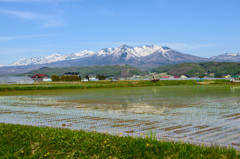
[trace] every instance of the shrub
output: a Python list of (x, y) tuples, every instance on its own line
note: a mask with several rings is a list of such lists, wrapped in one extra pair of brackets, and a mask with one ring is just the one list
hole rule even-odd
[(95, 77), (100, 80), (105, 80), (106, 78), (106, 76), (104, 75), (99, 75), (99, 74)]
[(57, 75), (52, 75), (51, 78), (52, 81), (60, 81), (60, 77)]
[(80, 81), (81, 79), (79, 76), (75, 75), (64, 75), (62, 76), (61, 77), (61, 81)]

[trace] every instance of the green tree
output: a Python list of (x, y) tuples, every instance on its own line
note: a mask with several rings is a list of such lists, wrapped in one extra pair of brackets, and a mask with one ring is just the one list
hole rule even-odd
[(51, 78), (52, 81), (60, 81), (60, 77), (57, 75), (52, 75)]
[(100, 80), (105, 80), (106, 78), (106, 76), (104, 75), (99, 75), (99, 74), (95, 77)]
[(85, 77), (89, 82), (89, 76), (87, 76), (89, 75), (85, 76)]
[(80, 81), (81, 79), (79, 76), (75, 75), (64, 75), (62, 76), (61, 77), (61, 81)]
[(223, 74), (222, 76), (222, 73), (215, 73), (214, 77), (217, 78), (222, 78)]

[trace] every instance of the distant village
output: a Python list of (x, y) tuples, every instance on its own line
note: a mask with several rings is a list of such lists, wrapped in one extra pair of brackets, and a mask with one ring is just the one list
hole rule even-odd
[(116, 82), (119, 80), (149, 80), (153, 82), (163, 80), (196, 80), (201, 82), (205, 79), (210, 79), (208, 80), (214, 79), (228, 79), (232, 82), (240, 82), (240, 76), (232, 76), (228, 74), (225, 74), (221, 76), (223, 77), (215, 78), (213, 74), (206, 75), (195, 77), (190, 77), (186, 75), (176, 76), (168, 75), (165, 73), (159, 73), (161, 74), (153, 73), (148, 73), (150, 74), (139, 76), (141, 75), (134, 75), (130, 77), (125, 77), (121, 76), (115, 77), (116, 76), (110, 77), (108, 77), (104, 75), (89, 75), (82, 77), (81, 77), (79, 72), (67, 72), (60, 76), (56, 75), (54, 75), (50, 76), (46, 74), (36, 74), (32, 76), (28, 77), (28, 76), (5, 77), (0, 77), (0, 84), (32, 84), (35, 82), (46, 82), (71, 81), (78, 81), (85, 82), (94, 81), (107, 80), (111, 82)]
[[(118, 80), (184, 80), (203, 79), (235, 79), (235, 80), (239, 79), (239, 76), (232, 76), (228, 74), (225, 74), (218, 78), (214, 78), (214, 74), (210, 74), (209, 76), (205, 75), (196, 77), (190, 77), (186, 75), (176, 76), (169, 75), (163, 74), (151, 73), (147, 75), (142, 76), (138, 75), (134, 75), (131, 77), (107, 77), (104, 75), (91, 75), (83, 77), (80, 76), (79, 72), (67, 72), (60, 76), (54, 75), (50, 77), (49, 75), (45, 74), (35, 74), (35, 75), (31, 77), (34, 81), (43, 81), (47, 82), (54, 81), (81, 81), (86, 82), (91, 81), (108, 80), (114, 82), (115, 82)], [(78, 78), (73, 78), (76, 77)]]

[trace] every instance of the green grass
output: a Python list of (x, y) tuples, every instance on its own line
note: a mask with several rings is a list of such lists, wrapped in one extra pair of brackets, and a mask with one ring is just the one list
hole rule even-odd
[(224, 158), (240, 158), (239, 152), (233, 149), (223, 148), (215, 146), (216, 147), (199, 146), (186, 143), (176, 142), (158, 141), (151, 137), (147, 137), (143, 138), (139, 137), (134, 138), (132, 137), (127, 137), (115, 136), (108, 134), (103, 134), (92, 132), (79, 131), (66, 129), (43, 127), (26, 126), (9, 124), (0, 124), (0, 158), (77, 158), (152, 158), (150, 159), (159, 158), (208, 158), (215, 159)]
[[(16, 85), (18, 84), (12, 85), (0, 85), (0, 91), (9, 91), (30, 90), (41, 90), (62, 89), (77, 89), (98, 88), (106, 88), (127, 87), (137, 87), (158, 86), (164, 86), (185, 85), (198, 85), (197, 81), (195, 80), (161, 80), (157, 82), (143, 81), (118, 81), (114, 83), (107, 81), (100, 81), (80, 82), (60, 82), (50, 83), (52, 82), (47, 83), (41, 82), (34, 84), (30, 84)], [(208, 84), (231, 84), (229, 80), (215, 80)], [(206, 79), (205, 82), (209, 82)]]

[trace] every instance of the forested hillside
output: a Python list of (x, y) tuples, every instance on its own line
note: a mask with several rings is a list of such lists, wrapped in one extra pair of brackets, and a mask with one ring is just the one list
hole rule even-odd
[(200, 76), (205, 74), (209, 75), (212, 73), (216, 74), (215, 75), (215, 77), (220, 77), (220, 76), (225, 74), (236, 75), (240, 74), (240, 63), (228, 62), (203, 62), (199, 63), (185, 63), (173, 65), (163, 66), (158, 67), (151, 70), (153, 72), (161, 73), (166, 72), (170, 75), (179, 76), (184, 74), (192, 77), (195, 76)]
[(143, 75), (147, 74), (145, 72), (138, 69), (129, 65), (107, 65), (105, 66), (100, 66), (82, 67), (74, 67), (56, 68), (44, 67), (39, 69), (30, 71), (31, 72), (26, 73), (26, 75), (30, 76), (36, 74), (47, 74), (51, 76), (52, 75), (61, 75), (67, 72), (79, 72), (80, 76), (93, 75), (98, 75), (96, 74), (105, 75), (108, 77), (114, 76), (121, 77), (128, 77), (134, 75)]

